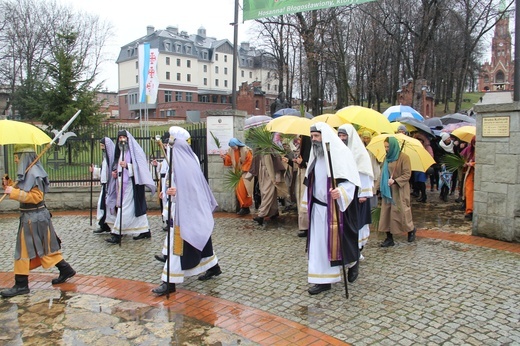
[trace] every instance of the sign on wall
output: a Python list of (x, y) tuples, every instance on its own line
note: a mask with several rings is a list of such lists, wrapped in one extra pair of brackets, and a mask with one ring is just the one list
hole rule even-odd
[(243, 0), (243, 19), (244, 21), (248, 20), (282, 15), (328, 8), (335, 7), (344, 6), (369, 2), (375, 0)]
[(510, 117), (506, 116), (507, 117), (482, 117), (482, 137), (510, 137), (510, 124), (509, 126)]
[(207, 150), (208, 154), (219, 154), (224, 153), (228, 150), (229, 146), (228, 144), (230, 139), (233, 138), (233, 116), (207, 116)]

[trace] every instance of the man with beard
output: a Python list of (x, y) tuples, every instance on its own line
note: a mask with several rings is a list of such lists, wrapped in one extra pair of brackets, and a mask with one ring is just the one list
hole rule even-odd
[[(349, 148), (341, 141), (328, 124), (319, 122), (311, 126), (311, 136), (312, 146), (306, 176), (306, 184), (307, 188), (303, 203), (308, 205), (310, 219), (307, 243), (308, 255), (308, 282), (315, 285), (308, 289), (309, 294), (314, 295), (331, 289), (331, 284), (341, 280), (341, 266), (346, 265), (350, 267), (354, 266), (359, 259), (358, 234), (345, 228), (343, 214), (355, 196), (356, 187), (361, 186), (359, 175), (354, 158)], [(331, 161), (329, 166), (329, 156), (326, 150), (326, 143), (329, 143)], [(331, 181), (334, 176), (335, 182)]]

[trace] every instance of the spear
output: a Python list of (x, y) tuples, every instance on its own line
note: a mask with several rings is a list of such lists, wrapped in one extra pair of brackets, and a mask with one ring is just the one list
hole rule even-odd
[[(167, 299), (169, 299), (170, 287), (170, 281), (169, 283), (170, 275), (170, 263), (171, 255), (170, 251), (171, 245), (171, 235), (172, 227), (176, 227), (170, 224), (172, 207), (172, 200), (173, 196), (168, 196), (168, 216), (167, 220), (168, 224), (167, 245), (167, 261), (166, 265), (167, 269), (167, 275), (166, 273), (167, 278), (166, 282), (167, 292)], [(174, 138), (170, 136), (169, 145), (170, 143), (169, 154), (171, 164), (169, 164), (168, 175), (168, 189), (172, 186), (173, 161), (173, 152)]]
[[(339, 206), (337, 200), (334, 200), (335, 205), (334, 206), (335, 214), (336, 218), (336, 222), (338, 229), (339, 240), (341, 255), (343, 279), (344, 283), (346, 298), (348, 299), (349, 297), (347, 279), (345, 267), (344, 257), (343, 234), (342, 230), (339, 227), (340, 223), (339, 212)], [(336, 188), (336, 184), (333, 172), (330, 149), (330, 143), (326, 142), (326, 148), (328, 157), (328, 161), (331, 177), (332, 190)]]
[[(47, 152), (56, 141), (60, 139), (62, 135), (68, 128), (77, 117), (80, 114), (81, 110), (78, 110), (74, 115), (63, 127), (55, 136), (45, 147), (37, 156), (28, 166), (25, 171), (26, 174), (38, 161), (43, 155), (43, 154)], [(0, 199), (0, 203), (4, 200), (7, 195), (8, 194), (4, 194)], [(13, 188), (17, 185), (18, 181), (14, 181)]]

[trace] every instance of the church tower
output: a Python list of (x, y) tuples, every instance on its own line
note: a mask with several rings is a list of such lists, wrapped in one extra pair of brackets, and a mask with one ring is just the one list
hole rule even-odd
[(512, 50), (511, 35), (509, 29), (509, 15), (506, 13), (503, 18), (499, 20), (495, 27), (494, 37), (492, 38), (491, 53), (491, 62), (485, 62), (481, 67), (479, 78), (479, 91), (513, 90), (514, 76), (514, 63), (512, 59)]

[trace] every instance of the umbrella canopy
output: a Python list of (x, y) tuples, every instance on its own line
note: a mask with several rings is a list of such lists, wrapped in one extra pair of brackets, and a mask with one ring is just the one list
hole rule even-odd
[(476, 126), (462, 126), (452, 131), (451, 134), (455, 136), (461, 140), (469, 143), (476, 134)]
[(336, 127), (336, 128), (346, 123), (347, 123), (347, 121), (336, 114), (323, 114), (312, 118), (312, 122), (314, 123), (319, 122), (324, 122), (326, 123), (332, 127)]
[(387, 109), (383, 114), (389, 121), (393, 121), (398, 119), (399, 118), (413, 118), (417, 120), (422, 121), (424, 120), (423, 116), (418, 112), (416, 110), (409, 106), (399, 105), (395, 105), (397, 106), (392, 106)]
[(456, 113), (452, 114), (449, 114), (444, 116), (440, 118), (441, 122), (445, 125), (449, 124), (454, 123), (466, 122), (472, 124), (476, 124), (476, 120), (473, 118), (461, 113)]
[(437, 117), (433, 117), (433, 118), (426, 119), (424, 120), (424, 124), (428, 126), (430, 129), (435, 130), (441, 130), (445, 127), (444, 126), (441, 120)]
[(256, 115), (245, 119), (244, 125), (244, 129), (248, 129), (264, 125), (265, 124), (266, 124), (273, 119), (269, 116), (263, 115)]
[(424, 123), (416, 120), (412, 118), (404, 117), (403, 118), (399, 118), (397, 119), (399, 122), (413, 126), (416, 130), (422, 131), (431, 136), (435, 136), (435, 135), (429, 126), (428, 126)]
[[(285, 115), (301, 116), (301, 112), (299, 110), (291, 108), (284, 108), (275, 112), (272, 116), (274, 118), (276, 118)], [(310, 119), (313, 117), (311, 113), (305, 112), (304, 114), (306, 118)]]
[(379, 161), (383, 161), (386, 155), (384, 144), (385, 139), (388, 137), (395, 137), (398, 141), (402, 151), (410, 157), (411, 167), (412, 171), (418, 171), (425, 172), (429, 167), (435, 163), (433, 157), (424, 148), (420, 141), (403, 134), (382, 134), (374, 137), (366, 148), (374, 154)]
[(312, 124), (311, 120), (306, 118), (288, 115), (284, 115), (272, 120), (266, 125), (266, 129), (271, 132), (277, 132), (285, 134), (304, 135), (310, 136), (310, 128)]
[(385, 133), (395, 133), (388, 119), (380, 113), (372, 109), (360, 106), (349, 106), (339, 110), (336, 114), (337, 116), (345, 120), (349, 123), (357, 125), (368, 129), (378, 133), (378, 134)]
[(41, 145), (49, 143), (53, 140), (39, 128), (31, 124), (17, 121), (7, 120), (0, 120), (0, 145), (13, 144), (28, 144)]

